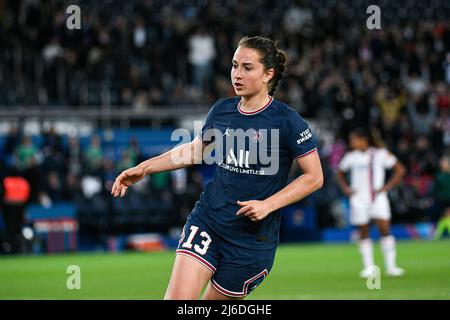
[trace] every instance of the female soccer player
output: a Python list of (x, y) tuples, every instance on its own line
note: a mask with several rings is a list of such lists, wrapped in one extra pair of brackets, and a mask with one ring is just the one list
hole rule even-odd
[[(285, 68), (286, 56), (272, 40), (261, 37), (241, 38), (232, 60), (231, 82), (238, 97), (222, 99), (215, 103), (209, 112), (201, 133), (190, 143), (181, 145), (164, 154), (145, 161), (137, 166), (124, 171), (117, 177), (111, 191), (114, 196), (124, 196), (128, 187), (148, 174), (185, 167), (203, 161), (215, 151), (216, 172), (213, 180), (207, 184), (197, 203), (188, 217), (179, 243), (170, 281), (164, 299), (198, 299), (208, 283), (202, 299), (231, 299), (244, 298), (268, 275), (272, 267), (279, 236), (280, 218), (280, 209), (298, 201), (321, 187), (323, 183), (322, 169), (316, 146), (308, 124), (291, 108), (272, 97)], [(288, 174), (294, 158), (304, 173), (286, 186)]]
[[(360, 273), (361, 277), (366, 278), (372, 275), (374, 263), (372, 241), (369, 236), (369, 225), (371, 218), (375, 222), (381, 235), (380, 243), (384, 258), (386, 274), (390, 276), (403, 276), (404, 270), (396, 266), (396, 253), (395, 238), (390, 233), (390, 207), (387, 192), (400, 182), (405, 172), (404, 166), (399, 162), (395, 156), (380, 146), (367, 131), (361, 128), (357, 128), (350, 133), (349, 137), (350, 145), (353, 150), (345, 154), (339, 165), (337, 180), (344, 193), (350, 197), (350, 223), (358, 227), (359, 235), (359, 250), (361, 254), (364, 268)], [(385, 185), (385, 169), (393, 169), (393, 175)], [(349, 169), (351, 173), (351, 182), (350, 186), (346, 183), (345, 174)]]

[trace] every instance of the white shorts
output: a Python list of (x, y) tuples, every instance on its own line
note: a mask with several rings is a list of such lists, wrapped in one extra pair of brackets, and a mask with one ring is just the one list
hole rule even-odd
[(391, 213), (389, 201), (386, 193), (384, 192), (379, 194), (378, 194), (373, 202), (368, 198), (357, 195), (353, 195), (350, 199), (350, 223), (353, 225), (364, 225), (369, 223), (371, 219), (391, 220)]

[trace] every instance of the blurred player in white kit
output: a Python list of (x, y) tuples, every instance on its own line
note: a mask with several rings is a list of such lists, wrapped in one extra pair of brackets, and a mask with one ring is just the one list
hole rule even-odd
[[(363, 269), (360, 273), (360, 277), (367, 278), (372, 274), (374, 265), (373, 246), (372, 240), (369, 236), (369, 227), (372, 220), (377, 226), (380, 233), (380, 244), (384, 259), (386, 276), (401, 276), (406, 272), (396, 265), (396, 245), (395, 238), (390, 232), (391, 211), (387, 193), (400, 182), (405, 173), (405, 168), (395, 156), (373, 139), (370, 133), (362, 128), (356, 128), (349, 134), (349, 142), (352, 150), (346, 153), (340, 162), (337, 176), (337, 180), (344, 193), (350, 198), (350, 224), (358, 226), (359, 236), (359, 250), (362, 256)], [(385, 173), (392, 168), (393, 172), (389, 181), (385, 184)], [(346, 171), (350, 171), (350, 186), (346, 180), (345, 175)]]

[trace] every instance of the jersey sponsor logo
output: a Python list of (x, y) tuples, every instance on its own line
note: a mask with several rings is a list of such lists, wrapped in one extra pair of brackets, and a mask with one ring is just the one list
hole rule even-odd
[[(278, 128), (266, 129), (258, 129), (250, 128), (245, 130), (241, 128), (232, 128), (228, 126), (220, 128), (209, 128), (202, 131), (199, 125), (198, 132), (195, 136), (199, 135), (201, 140), (208, 146), (202, 150), (201, 144), (195, 145), (193, 150), (182, 150), (180, 147), (179, 152), (172, 152), (172, 162), (176, 164), (192, 163), (192, 158), (194, 158), (194, 163), (199, 164), (203, 163), (209, 165), (216, 164), (223, 168), (232, 171), (246, 174), (269, 175), (273, 175), (277, 174), (279, 169), (280, 141), (280, 131)], [(179, 141), (181, 137), (180, 143), (176, 145), (174, 149), (188, 142), (191, 133), (186, 129), (176, 129), (171, 137), (171, 141)], [(196, 132), (197, 128), (193, 131)]]
[(265, 170), (258, 170), (250, 169), (250, 165), (249, 161), (250, 151), (244, 150), (239, 150), (239, 159), (236, 157), (233, 149), (230, 149), (227, 155), (226, 163), (221, 162), (217, 165), (229, 171), (246, 174), (265, 175)]
[(227, 127), (226, 131), (221, 133), (222, 139), (216, 139), (214, 149), (214, 158), (220, 167), (230, 171), (246, 174), (261, 175), (273, 175), (277, 173), (279, 168), (279, 129), (255, 129), (251, 128), (246, 130)]
[(304, 131), (300, 133), (300, 137), (297, 141), (297, 144), (300, 144), (304, 142), (312, 137), (312, 134), (309, 128)]
[[(233, 149), (230, 149), (227, 155), (227, 164), (233, 163), (235, 166), (239, 167), (243, 168), (241, 167), (249, 168), (249, 158), (250, 152), (246, 150), (244, 150), (239, 150), (239, 162), (234, 153)], [(244, 160), (244, 151), (245, 151), (245, 163)]]
[(244, 174), (261, 175), (265, 175), (267, 174), (265, 170), (263, 169), (259, 170), (251, 169), (236, 167), (232, 165), (223, 163), (224, 162), (221, 162), (217, 165), (220, 167), (229, 171)]

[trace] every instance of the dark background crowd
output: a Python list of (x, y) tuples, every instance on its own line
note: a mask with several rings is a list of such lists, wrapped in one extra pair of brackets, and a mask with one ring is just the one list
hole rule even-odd
[[(401, 185), (390, 193), (394, 222), (435, 221), (450, 202), (450, 2), (443, 0), (421, 1), (312, 1), (134, 1), (41, 1), (37, 0), (3, 1), (0, 6), (0, 109), (11, 110), (18, 106), (37, 108), (41, 106), (65, 109), (98, 108), (106, 104), (115, 109), (148, 110), (160, 106), (173, 109), (181, 106), (210, 105), (219, 98), (234, 95), (229, 79), (231, 60), (238, 40), (245, 35), (265, 35), (277, 40), (288, 55), (287, 73), (276, 93), (276, 98), (288, 103), (316, 127), (326, 182), (323, 189), (303, 202), (316, 208), (318, 226), (345, 226), (340, 192), (334, 180), (335, 169), (347, 148), (346, 138), (352, 128), (362, 125), (380, 134), (386, 145), (406, 166), (407, 174)], [(2, 152), (2, 173), (14, 168), (23, 172), (31, 184), (31, 199), (47, 205), (59, 201), (71, 201), (77, 204), (81, 223), (95, 232), (137, 231), (150, 228), (156, 229), (182, 223), (203, 188), (202, 170), (195, 168), (151, 176), (125, 200), (113, 201), (108, 193), (116, 174), (151, 155), (140, 152), (141, 147), (135, 140), (117, 157), (110, 157), (104, 149), (101, 137), (95, 136), (83, 147), (78, 138), (63, 136), (53, 130), (44, 130), (37, 142), (22, 134), (20, 126), (11, 129), (4, 141)], [(81, 30), (67, 30), (65, 8), (72, 3), (81, 7)], [(377, 3), (381, 10), (381, 30), (371, 30), (366, 26), (367, 6)]]

